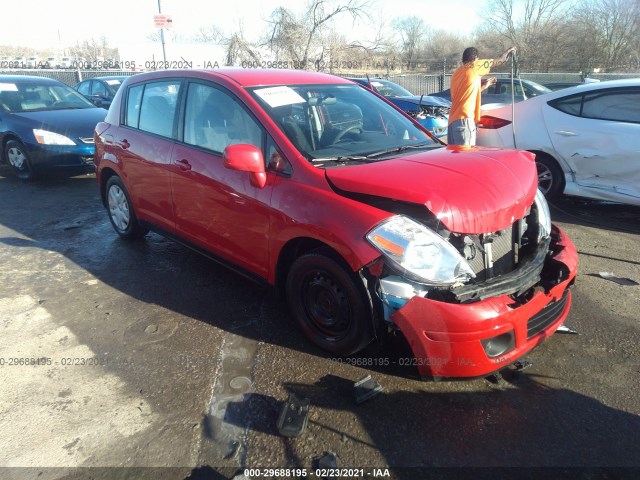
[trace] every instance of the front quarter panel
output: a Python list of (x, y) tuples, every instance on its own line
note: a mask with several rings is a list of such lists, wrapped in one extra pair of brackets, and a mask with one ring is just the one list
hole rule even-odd
[(298, 182), (292, 178), (278, 177), (274, 190), (272, 201), (274, 215), (272, 229), (272, 248), (274, 252), (270, 278), (271, 283), (275, 278), (275, 268), (279, 254), (287, 243), (293, 240), (302, 238), (313, 239), (327, 245), (339, 253), (349, 265), (352, 270), (356, 271), (379, 257), (380, 253), (367, 242), (365, 237), (369, 230), (382, 220), (389, 217), (389, 213), (341, 196), (329, 189), (325, 189)]

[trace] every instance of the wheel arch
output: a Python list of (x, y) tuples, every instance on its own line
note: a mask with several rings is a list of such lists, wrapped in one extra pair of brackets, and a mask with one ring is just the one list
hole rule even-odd
[(106, 192), (106, 186), (110, 178), (114, 176), (119, 176), (117, 172), (110, 168), (103, 168), (100, 173), (100, 190), (101, 198), (103, 206), (107, 207)]
[(312, 252), (321, 253), (331, 258), (339, 263), (348, 271), (353, 272), (353, 270), (339, 252), (328, 244), (320, 240), (309, 237), (298, 237), (290, 240), (283, 246), (279, 253), (278, 259), (275, 266), (275, 284), (276, 292), (280, 298), (285, 298), (285, 289), (286, 279), (292, 264), (295, 260), (301, 256)]
[(18, 135), (12, 132), (7, 132), (3, 134), (0, 149), (0, 159), (2, 163), (6, 163), (5, 154), (5, 150), (6, 146), (9, 141), (14, 140), (22, 143), (22, 141)]
[(351, 267), (346, 259), (337, 250), (327, 243), (317, 239), (308, 237), (298, 237), (288, 241), (280, 251), (275, 268), (275, 282), (274, 289), (277, 297), (281, 300), (286, 300), (286, 280), (293, 262), (299, 257), (309, 253), (316, 253), (325, 255), (335, 261), (354, 276), (359, 278), (363, 292), (367, 295), (372, 314), (371, 318), (374, 337), (379, 339), (381, 332), (380, 328), (383, 316), (382, 304), (376, 302), (375, 285), (370, 273), (366, 267), (377, 260), (373, 259), (355, 270)]
[(539, 150), (531, 149), (530, 152), (536, 155), (536, 163), (538, 158), (544, 158), (554, 163), (558, 168), (561, 173), (559, 180), (560, 180), (560, 186), (558, 190), (558, 194), (562, 194), (566, 186), (565, 169), (562, 162), (558, 160), (555, 156), (548, 152), (543, 150)]

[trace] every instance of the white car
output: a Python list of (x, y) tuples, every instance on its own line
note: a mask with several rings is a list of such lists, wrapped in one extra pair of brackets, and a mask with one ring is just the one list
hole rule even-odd
[(477, 145), (517, 148), (535, 153), (541, 191), (549, 198), (561, 193), (640, 206), (640, 78), (585, 84), (553, 92), (517, 103), (513, 106), (516, 122), (512, 122), (512, 105), (488, 106), (482, 110), (482, 117), (478, 126)]

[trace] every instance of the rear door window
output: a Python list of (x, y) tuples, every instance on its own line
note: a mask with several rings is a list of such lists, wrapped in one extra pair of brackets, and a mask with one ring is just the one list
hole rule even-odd
[(145, 86), (140, 107), (140, 112), (138, 128), (145, 131), (165, 137), (172, 137), (176, 109), (181, 82), (177, 81), (159, 82), (149, 83)]
[(640, 123), (640, 90), (622, 90), (612, 91), (596, 92), (585, 95), (582, 110), (582, 117), (613, 121)]
[(137, 129), (139, 124), (140, 108), (144, 89), (145, 85), (137, 85), (132, 87), (128, 90), (126, 111), (123, 123), (128, 126)]
[(581, 112), (582, 102), (582, 95), (575, 95), (573, 96), (565, 97), (554, 100), (548, 103), (549, 105), (556, 109), (568, 114), (576, 116), (580, 116)]

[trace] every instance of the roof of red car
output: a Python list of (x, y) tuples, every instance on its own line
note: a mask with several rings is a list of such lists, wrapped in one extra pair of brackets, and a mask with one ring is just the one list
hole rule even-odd
[(229, 77), (245, 87), (264, 85), (303, 84), (349, 83), (341, 78), (336, 76), (322, 73), (290, 69), (259, 69), (237, 68), (220, 68), (212, 72)]
[(231, 68), (220, 68), (205, 70), (201, 69), (197, 70), (179, 70), (144, 73), (136, 76), (140, 81), (150, 77), (183, 76), (189, 76), (188, 72), (195, 73), (200, 78), (202, 74), (214, 76), (224, 76), (242, 86), (247, 87), (267, 85), (312, 84), (351, 83), (340, 77), (328, 74), (300, 70), (288, 69), (265, 69)]

